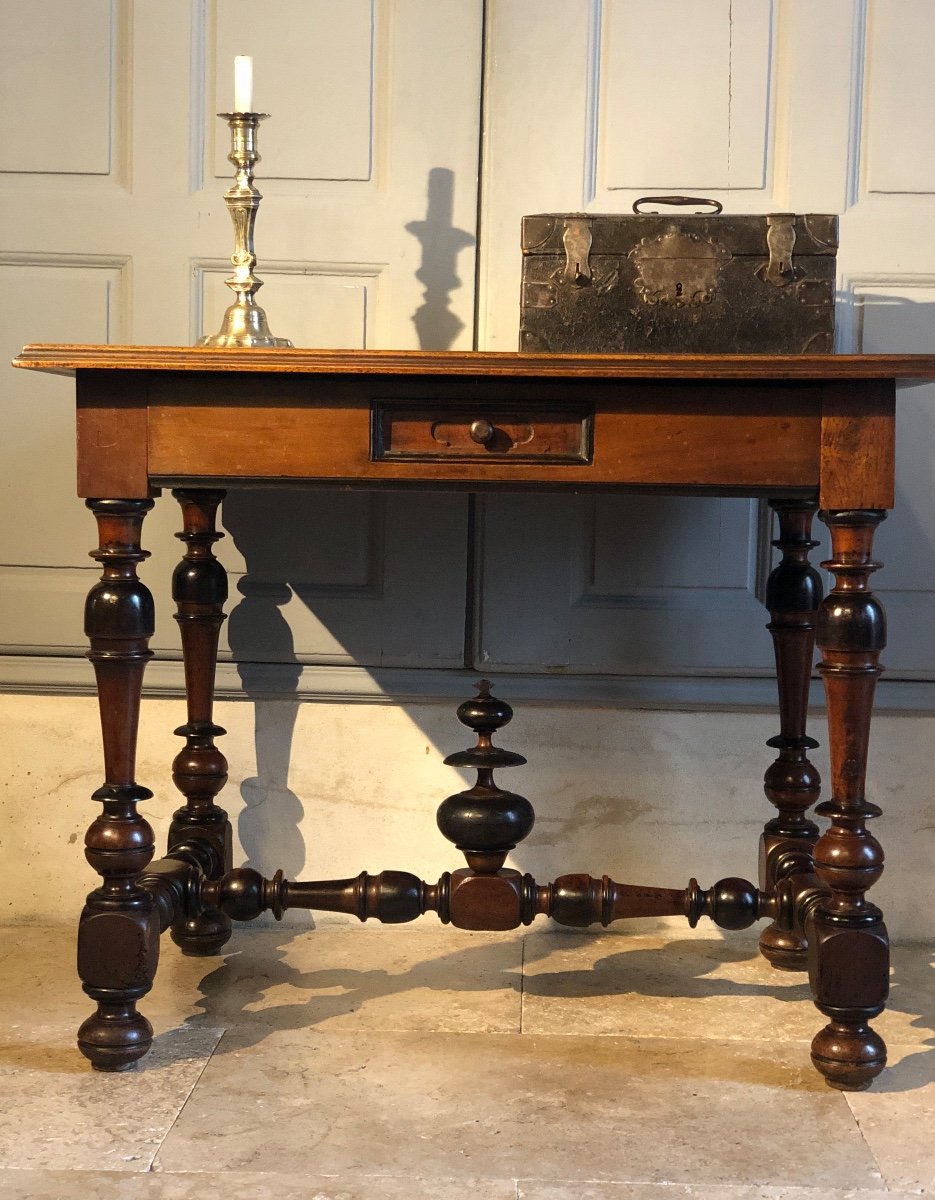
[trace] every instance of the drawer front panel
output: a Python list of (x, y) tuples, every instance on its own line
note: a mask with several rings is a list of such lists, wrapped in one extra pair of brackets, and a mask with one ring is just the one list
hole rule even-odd
[(372, 436), (371, 457), (373, 461), (413, 461), (436, 462), (450, 460), (477, 462), (509, 461), (578, 464), (589, 464), (592, 458), (593, 414), (578, 407), (507, 407), (483, 401), (461, 407), (426, 405), (407, 406), (376, 400), (372, 407)]

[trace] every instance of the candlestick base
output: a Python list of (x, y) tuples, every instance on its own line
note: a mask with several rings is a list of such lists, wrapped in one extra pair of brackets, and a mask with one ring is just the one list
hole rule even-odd
[(290, 348), (294, 344), (288, 339), (274, 336), (270, 331), (265, 311), (248, 296), (241, 301), (236, 302), (227, 308), (218, 333), (202, 337), (196, 345), (208, 347), (267, 348), (271, 347)]

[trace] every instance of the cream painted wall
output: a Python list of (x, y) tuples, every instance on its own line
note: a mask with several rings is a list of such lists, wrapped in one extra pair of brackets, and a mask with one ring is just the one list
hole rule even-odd
[[(694, 873), (703, 887), (728, 874), (755, 876), (757, 837), (770, 810), (759, 783), (772, 754), (763, 744), (777, 729), (770, 714), (700, 713), (525, 706), (498, 740), (530, 758), (527, 767), (500, 773), (503, 783), (533, 800), (539, 817), (529, 840), (514, 853), (515, 864), (543, 882), (569, 870), (608, 874), (620, 881), (682, 887)], [(222, 798), (232, 816), (245, 858), (269, 875), (281, 865), (290, 877), (331, 878), (390, 868), (415, 871), (430, 880), (461, 864), (461, 857), (435, 830), (434, 809), (450, 791), (460, 790), (459, 773), (442, 765), (443, 754), (471, 743), (448, 705), (417, 706), (304, 704), (295, 709), (277, 702), (256, 711), (252, 702), (224, 702), (217, 707), (232, 779)], [(96, 807), (88, 797), (99, 782), (97, 709), (92, 697), (0, 696), (5, 772), (0, 791), (0, 872), (4, 880), (3, 921), (77, 918), (84, 895), (97, 881), (82, 855), (83, 833)], [(930, 741), (935, 735), (935, 717), (883, 716), (874, 725), (868, 795), (885, 809), (875, 828), (893, 864), (874, 891), (895, 938), (914, 940), (935, 938), (935, 802), (932, 798)], [(151, 700), (143, 707), (138, 778), (157, 794), (143, 809), (162, 846), (176, 798), (167, 769), (178, 742), (169, 731), (183, 719), (181, 701)], [(294, 711), (296, 720), (288, 778), (278, 776)], [(257, 716), (264, 777), (257, 781)], [(290, 913), (288, 923), (309, 924), (306, 913)], [(711, 923), (702, 920), (696, 934), (711, 937)], [(683, 920), (663, 921), (688, 934)], [(430, 914), (418, 926), (429, 929), (437, 923)]]

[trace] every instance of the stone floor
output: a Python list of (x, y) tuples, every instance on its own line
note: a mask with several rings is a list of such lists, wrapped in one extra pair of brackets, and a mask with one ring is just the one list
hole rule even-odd
[(768, 969), (749, 940), (535, 932), (523, 937), (395, 928), (303, 928), (286, 924), (273, 930), (237, 931), (229, 954), (212, 960), (185, 959), (167, 941), (156, 987), (144, 1007), (157, 1032), (154, 1052), (134, 1071), (117, 1076), (92, 1073), (73, 1047), (74, 1029), (88, 1008), (74, 977), (71, 928), (0, 928), (0, 1196), (5, 1200), (187, 1200), (212, 1195), (231, 1200), (442, 1200), (469, 1195), (530, 1200), (880, 1200), (935, 1192), (935, 962), (924, 946), (896, 950), (891, 1008), (877, 1024), (890, 1046), (892, 1064), (870, 1092), (845, 1095), (828, 1089), (808, 1064), (808, 1045), (819, 1023), (803, 978)]

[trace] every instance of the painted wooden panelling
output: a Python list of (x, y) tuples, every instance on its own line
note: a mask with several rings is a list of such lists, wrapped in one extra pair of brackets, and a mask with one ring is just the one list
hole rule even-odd
[(209, 136), (214, 146), (214, 175), (224, 177), (229, 171), (223, 139), (215, 136), (214, 112), (230, 111), (233, 105), (233, 56), (246, 53), (254, 57), (254, 100), (256, 109), (274, 116), (262, 129), (265, 177), (313, 180), (367, 180), (371, 177), (375, 90), (374, 69), (374, 0), (343, 0), (338, 6), (330, 0), (279, 0), (265, 11), (267, 19), (257, 20), (258, 10), (252, 0), (216, 0), (212, 7), (216, 35), (208, 69), (213, 78), (214, 106), (207, 115)]
[(2, 172), (105, 175), (111, 170), (111, 107), (115, 86), (116, 0), (81, 0), (81, 4), (63, 4), (58, 0), (31, 0), (27, 5), (15, 0), (4, 0), (0, 8), (0, 105), (6, 115)]
[[(768, 617), (758, 597), (760, 524), (756, 503), (744, 500), (696, 502), (672, 497), (655, 506), (641, 497), (568, 497), (489, 496), (483, 503), (484, 557), (479, 605), (478, 666), (485, 669), (607, 674), (673, 674), (730, 669), (741, 672), (769, 667), (771, 648), (764, 627)], [(670, 550), (669, 533), (686, 552), (682, 559)]]
[[(3, 333), (12, 354), (24, 340), (187, 341), (217, 326), (230, 294), (223, 284), (232, 234), (221, 196), (229, 178), (224, 127), (213, 112), (230, 107), (234, 53), (255, 56), (257, 105), (273, 114), (261, 130), (258, 184), (265, 195), (256, 230), (265, 305), (275, 331), (305, 345), (465, 347), (471, 342), (480, 104), (480, 7), (472, 0), (286, 1), (260, 19), (239, 0), (177, 0), (155, 7), (97, 0), (77, 5), (38, 0), (9, 6), (7, 108), (26, 116), (11, 128), (10, 240)], [(513, 0), (489, 6), (477, 342), (486, 349), (515, 349), (519, 299), (519, 219), (526, 211), (625, 210), (640, 191), (711, 189), (729, 211), (842, 211), (840, 348), (929, 349), (935, 342), (935, 255), (921, 236), (935, 184), (935, 96), (925, 55), (935, 29), (935, 11), (927, 0), (824, 0), (820, 7), (781, 0), (657, 0)], [(484, 499), (478, 659), (545, 669), (746, 671), (768, 666), (769, 646), (755, 593), (765, 551), (763, 528), (746, 501), (547, 500), (535, 514), (528, 497)], [(287, 578), (298, 531), (283, 513), (263, 513), (279, 566), (256, 575), (290, 623), (292, 652), (311, 661), (435, 662), (428, 641), (440, 637), (444, 662), (459, 660), (467, 569), (466, 501), (400, 497), (395, 539), (386, 532), (383, 582), (372, 596), (360, 593), (359, 559), (339, 556), (360, 531), (357, 510), (319, 499), (302, 517), (317, 530), (304, 573)], [(94, 525), (72, 494), (70, 391), (66, 381), (17, 377), (5, 392), (4, 490), (9, 499), (26, 486), (20, 465), (35, 451), (51, 466), (45, 492), (0, 555), (6, 564), (37, 563), (51, 578), (60, 566), (84, 574)], [(935, 504), (929, 392), (910, 388), (900, 398), (898, 508), (880, 531), (881, 589), (891, 612), (890, 672), (935, 673), (930, 512)], [(177, 555), (175, 505), (164, 499), (145, 523), (146, 579), (162, 596)], [(427, 556), (448, 576), (421, 575), (413, 619), (407, 618), (405, 576)], [(35, 605), (36, 640), (68, 645), (70, 621), (42, 623)], [(157, 643), (174, 654), (176, 630), (163, 600)], [(541, 606), (565, 607), (554, 636), (545, 634)], [(554, 541), (545, 558), (526, 552), (535, 528)], [(238, 579), (243, 559), (229, 539), (221, 549)], [(432, 509), (431, 556), (417, 534)], [(431, 623), (441, 606), (452, 607), (444, 627)], [(508, 640), (523, 619), (534, 631)]]
[[(474, 0), (286, 1), (260, 10), (236, 0), (170, 0), (154, 6), (115, 0), (37, 0), (32, 4), (4, 4), (7, 69), (0, 79), (13, 121), (5, 198), (10, 253), (0, 258), (4, 290), (3, 345), (9, 358), (28, 340), (181, 344), (216, 330), (232, 294), (224, 285), (234, 236), (223, 196), (232, 175), (227, 128), (214, 114), (232, 107), (233, 55), (254, 56), (256, 106), (273, 114), (260, 129), (257, 183), (264, 196), (255, 232), (264, 304), (275, 332), (307, 346), (462, 346), (471, 343), (481, 74), (481, 12)], [(463, 662), (468, 504), (464, 495), (431, 502), (404, 495), (385, 502), (376, 541), (349, 497), (257, 495), (253, 523), (232, 505), (227, 519), (249, 554), (227, 537), (218, 550), (248, 594), (232, 590), (234, 654), (244, 657), (446, 668)], [(14, 570), (7, 593), (18, 606), (0, 641), (14, 649), (82, 653), (81, 593), (96, 571), (86, 553), (95, 543), (94, 521), (75, 495), (73, 386), (65, 379), (11, 376), (3, 393), (2, 489), (24, 516), (0, 534), (0, 562)], [(157, 598), (156, 652), (172, 657), (180, 653), (168, 582), (180, 554), (178, 505), (166, 494), (144, 524), (142, 577)], [(44, 464), (41, 490), (31, 478), (36, 460)]]
[[(23, 519), (3, 521), (0, 527), (0, 564), (41, 567), (90, 566), (86, 555), (93, 528), (82, 505), (75, 499), (74, 386), (71, 380), (52, 377), (19, 378), (20, 373), (7, 371), (2, 396), (3, 435), (0, 439), (0, 491), (6, 513), (20, 512)], [(77, 255), (0, 255), (0, 290), (5, 298), (0, 333), (0, 354), (6, 362), (37, 330), (43, 338), (105, 343), (117, 322), (126, 291), (126, 264), (116, 259), (95, 259)], [(36, 487), (37, 464), (41, 464), (41, 493)], [(41, 644), (43, 637), (37, 630), (32, 640)], [(46, 585), (54, 585), (54, 574), (45, 578)], [(60, 636), (50, 627), (50, 641)]]
[(929, 0), (869, 0), (865, 74), (865, 184), (870, 193), (935, 193), (935, 123), (930, 119), (935, 107), (935, 77), (932, 72), (932, 24), (935, 13)]
[(431, 505), (415, 494), (367, 495), (262, 490), (230, 493), (221, 516), (230, 538), (217, 551), (231, 570), (232, 603), (226, 638), (235, 658), (258, 662), (307, 662), (393, 666), (460, 667), (463, 663), (465, 546), (467, 539), (467, 506), (462, 496), (434, 496)]
[[(351, 264), (310, 264), (293, 262), (262, 265), (260, 273), (269, 290), (260, 294), (258, 300), (265, 308), (274, 335), (289, 338), (295, 345), (321, 348), (366, 347), (372, 339), (373, 316), (376, 310), (380, 267)], [(193, 314), (197, 330), (192, 341), (204, 333), (214, 333), (220, 326), (224, 311), (235, 297), (223, 283), (230, 273), (229, 263), (195, 264), (194, 276), (196, 293)]]
[(602, 51), (598, 60), (602, 79), (600, 110), (600, 177), (606, 189), (678, 189), (688, 185), (696, 189), (763, 189), (770, 128), (773, 6), (771, 0), (704, 0), (655, 0), (650, 11), (642, 0), (621, 0), (603, 5)]

